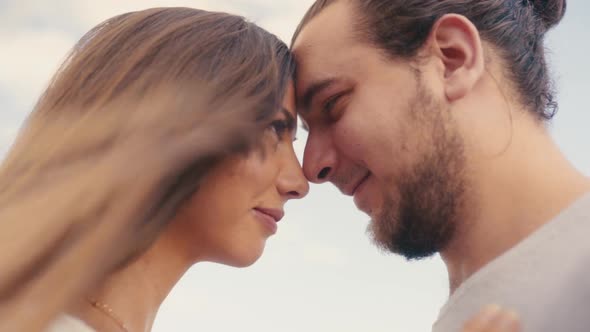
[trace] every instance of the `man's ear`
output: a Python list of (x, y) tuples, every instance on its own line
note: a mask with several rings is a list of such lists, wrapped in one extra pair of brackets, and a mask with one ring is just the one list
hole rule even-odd
[(476, 84), (484, 73), (485, 62), (482, 43), (477, 28), (465, 16), (454, 14), (447, 14), (438, 19), (432, 29), (429, 37), (431, 46), (434, 51), (434, 55), (438, 57), (444, 68), (444, 75), (443, 80), (446, 98), (451, 102), (464, 97)]

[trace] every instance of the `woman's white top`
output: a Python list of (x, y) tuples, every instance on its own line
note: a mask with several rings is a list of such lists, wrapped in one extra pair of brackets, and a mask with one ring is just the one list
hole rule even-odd
[(46, 332), (95, 332), (95, 330), (91, 328), (81, 320), (72, 316), (68, 315), (61, 315), (50, 325)]

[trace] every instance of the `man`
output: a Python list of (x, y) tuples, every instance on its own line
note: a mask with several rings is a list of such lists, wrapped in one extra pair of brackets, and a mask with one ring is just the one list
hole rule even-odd
[(590, 225), (590, 181), (567, 161), (551, 138), (544, 125), (554, 114), (556, 108), (545, 63), (543, 39), (546, 31), (560, 21), (565, 11), (565, 1), (472, 0), (318, 0), (307, 13), (293, 38), (292, 47), (298, 61), (297, 91), (300, 114), (309, 130), (303, 168), (308, 179), (314, 183), (331, 182), (345, 194), (354, 196), (355, 205), (371, 217), (370, 230), (376, 244), (382, 248), (414, 260), (440, 253), (448, 269), (451, 296), (434, 325), (434, 331), (459, 331), (464, 322), (485, 304), (496, 303), (516, 310), (521, 316), (525, 331), (588, 331), (590, 319), (584, 312), (590, 305), (590, 287), (584, 274), (590, 262)]

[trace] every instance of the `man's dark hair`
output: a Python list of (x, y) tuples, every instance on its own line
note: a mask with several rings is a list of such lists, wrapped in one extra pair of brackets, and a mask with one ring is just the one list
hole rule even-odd
[[(360, 40), (367, 41), (394, 58), (413, 59), (424, 44), (435, 22), (444, 15), (452, 13), (465, 16), (476, 26), (483, 40), (491, 44), (505, 62), (505, 73), (513, 83), (522, 104), (528, 107), (541, 119), (551, 120), (557, 109), (557, 104), (554, 99), (552, 84), (545, 57), (544, 39), (545, 33), (563, 18), (566, 8), (566, 0), (347, 0), (354, 4), (359, 14), (354, 26)], [(308, 11), (299, 25), (293, 37), (292, 44), (306, 24), (328, 6), (340, 0), (317, 0)]]

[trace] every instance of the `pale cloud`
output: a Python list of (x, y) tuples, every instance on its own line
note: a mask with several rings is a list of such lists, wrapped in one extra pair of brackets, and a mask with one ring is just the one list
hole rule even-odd
[[(45, 0), (5, 1), (0, 8), (0, 51), (0, 104), (3, 108), (2, 120), (0, 124), (0, 158), (15, 137), (19, 125), (30, 111), (38, 97), (46, 87), (51, 77), (65, 58), (70, 49), (83, 34), (97, 24), (113, 16), (126, 12), (140, 10), (153, 7), (189, 7), (235, 13), (245, 16), (271, 31), (284, 40), (288, 41), (300, 17), (293, 12), (303, 12), (311, 1), (286, 0), (269, 2), (265, 0), (229, 0), (225, 1), (203, 0), (154, 0), (132, 1), (111, 0), (95, 1), (52, 0), (50, 7)], [(298, 155), (302, 155), (304, 140), (297, 143), (296, 148)]]
[(341, 248), (330, 247), (314, 245), (312, 246), (307, 246), (303, 247), (303, 253), (306, 263), (309, 263), (325, 265), (338, 265), (342, 266), (348, 262), (347, 258), (347, 254), (345, 250)]
[(15, 99), (18, 107), (29, 106), (43, 90), (51, 77), (65, 58), (66, 54), (76, 41), (72, 36), (60, 30), (47, 29), (39, 30), (28, 28), (8, 33), (0, 32), (0, 38), (3, 42), (0, 58), (0, 88), (7, 94)]
[(89, 23), (93, 25), (97, 24), (106, 19), (126, 12), (135, 11), (155, 7), (190, 7), (208, 10), (213, 10), (235, 12), (240, 8), (228, 1), (203, 1), (196, 0), (192, 1), (172, 0), (153, 0), (131, 1), (108, 0), (94, 1), (82, 1), (60, 0), (67, 3), (73, 13), (75, 13), (79, 20), (85, 24)]
[(16, 126), (3, 126), (1, 127), (0, 128), (0, 160), (7, 151), (16, 136), (17, 131)]
[(65, 57), (75, 40), (72, 36), (59, 30), (51, 29), (36, 30), (29, 28), (8, 32), (0, 30), (0, 38), (3, 42), (0, 51), (0, 106), (2, 106), (2, 112), (0, 124), (0, 158), (4, 154), (15, 137), (20, 124), (30, 111), (38, 97), (46, 87), (51, 77)]
[[(279, 233), (268, 242), (265, 254), (258, 263), (247, 269), (234, 269), (220, 265), (204, 264), (191, 269), (168, 297), (158, 317), (154, 332), (201, 330), (215, 332), (235, 331), (280, 332), (301, 331), (381, 332), (390, 331), (417, 332), (428, 331), (448, 293), (446, 274), (442, 261), (438, 258), (411, 264), (398, 257), (379, 253), (365, 235), (367, 217), (354, 208), (351, 198), (343, 196), (331, 185), (312, 185), (310, 193), (304, 200), (289, 203), (286, 208), (287, 214), (279, 226)], [(66, 0), (0, 0), (0, 146), (0, 159), (17, 133), (17, 129), (67, 52), (84, 33), (98, 23), (114, 15), (155, 6), (183, 6), (237, 13), (245, 16), (287, 41), (312, 0), (106, 0), (94, 1)], [(554, 135), (569, 157), (586, 173), (590, 173), (590, 159), (585, 146), (589, 136), (586, 126), (590, 118), (585, 99), (588, 88), (589, 65), (585, 58), (590, 51), (584, 32), (588, 22), (584, 15), (590, 10), (588, 3), (571, 1), (565, 21), (549, 38), (554, 51), (552, 59), (558, 74), (562, 109), (555, 122)], [(294, 148), (301, 161), (306, 135), (302, 130)]]

